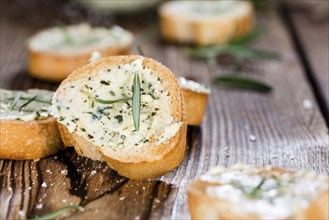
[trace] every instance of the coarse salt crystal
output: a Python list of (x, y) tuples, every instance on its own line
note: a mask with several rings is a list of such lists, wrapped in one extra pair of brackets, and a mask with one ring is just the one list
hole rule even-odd
[(307, 99), (306, 99), (304, 100), (303, 101), (303, 105), (304, 109), (309, 110), (313, 108), (313, 104), (311, 100)]
[(41, 204), (37, 204), (36, 207), (38, 209), (42, 209), (43, 205), (44, 204), (39, 203)]
[(256, 140), (256, 136), (252, 135), (250, 135), (249, 138), (250, 141), (255, 142)]
[(25, 211), (21, 210), (19, 210), (18, 213), (19, 216), (23, 218), (27, 217), (26, 216), (26, 215)]
[(91, 176), (96, 174), (98, 172), (96, 170), (92, 170), (90, 174)]
[(125, 200), (125, 199), (124, 195), (123, 197), (120, 197), (119, 200), (121, 201)]
[(47, 186), (47, 185), (44, 181), (41, 186), (44, 188), (48, 187)]

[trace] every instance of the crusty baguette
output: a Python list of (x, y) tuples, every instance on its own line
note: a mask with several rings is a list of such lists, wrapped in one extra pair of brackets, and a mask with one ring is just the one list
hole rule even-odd
[(27, 122), (23, 121), (1, 120), (0, 125), (1, 146), (0, 149), (0, 158), (5, 159), (24, 160), (37, 159), (45, 157), (56, 153), (62, 148), (62, 144), (60, 134), (58, 130), (57, 123), (55, 119), (51, 117), (46, 119)]
[[(28, 70), (29, 74), (37, 78), (38, 78), (50, 81), (60, 81), (66, 78), (68, 74), (87, 63), (93, 51), (97, 50), (102, 56), (121, 55), (128, 54), (132, 41), (132, 37), (128, 42), (118, 43), (111, 45), (101, 44), (103, 45), (79, 46), (69, 49), (67, 48), (62, 51), (56, 48), (52, 48), (50, 44), (48, 49), (45, 45), (43, 48), (36, 48), (39, 42), (38, 41), (44, 40), (42, 36), (48, 32), (52, 31), (54, 33), (56, 28), (50, 28), (37, 33), (28, 41)], [(85, 26), (85, 24), (78, 25), (65, 27), (69, 35), (82, 28), (79, 26)], [(125, 35), (132, 35), (128, 32), (120, 29)], [(90, 34), (93, 35), (92, 28)], [(108, 36), (104, 36), (105, 39)]]
[(167, 41), (181, 43), (193, 43), (199, 45), (222, 44), (232, 39), (241, 37), (249, 32), (252, 28), (254, 24), (254, 14), (252, 4), (248, 1), (172, 1), (166, 3), (161, 6), (159, 11), (160, 19), (160, 25), (162, 37)]
[[(10, 110), (7, 108), (12, 100), (8, 103), (8, 95), (5, 94), (11, 94), (16, 95), (18, 91), (1, 90), (1, 109), (0, 132), (1, 139), (0, 144), (0, 158), (4, 159), (25, 160), (42, 158), (57, 153), (62, 147), (62, 143), (56, 120), (49, 115), (45, 114), (35, 118), (33, 117), (34, 112), (28, 113), (24, 116), (20, 116), (17, 108), (28, 101), (26, 100), (21, 100), (17, 102), (17, 107)], [(19, 92), (23, 94), (23, 96), (46, 93), (42, 90), (28, 90)], [(48, 107), (50, 106), (40, 103), (36, 108), (43, 107), (41, 106)], [(22, 111), (23, 111), (30, 106), (28, 104)], [(23, 120), (18, 117), (28, 117)], [(9, 117), (7, 114), (9, 111)]]
[(180, 77), (179, 80), (182, 93), (183, 94), (186, 108), (187, 122), (188, 125), (196, 126), (201, 124), (203, 118), (206, 111), (208, 96), (209, 92), (210, 94), (210, 89), (209, 89), (202, 85), (194, 81), (185, 79), (185, 78)]
[[(165, 94), (166, 93), (169, 101), (167, 106), (170, 116), (175, 123), (180, 123), (176, 132), (167, 141), (156, 143), (160, 137), (152, 136), (152, 138), (143, 144), (138, 144), (143, 147), (133, 146), (126, 147), (110, 146), (106, 142), (103, 147), (94, 144), (97, 140), (86, 138), (85, 133), (78, 134), (84, 119), (79, 116), (79, 122), (73, 127), (68, 129), (67, 121), (62, 121), (58, 120), (62, 137), (65, 143), (70, 145), (74, 145), (77, 153), (95, 160), (104, 160), (111, 167), (123, 176), (136, 179), (153, 178), (163, 174), (175, 168), (180, 163), (184, 156), (186, 145), (186, 128), (185, 103), (177, 80), (170, 70), (153, 59), (133, 55), (131, 56), (118, 56), (108, 57), (82, 67), (70, 74), (68, 78), (63, 81), (53, 97), (53, 109), (57, 118), (66, 116), (65, 111), (57, 110), (56, 106), (59, 103), (66, 103), (65, 99), (70, 99), (70, 94), (77, 94), (88, 80), (102, 81), (101, 75), (103, 70), (118, 68), (118, 65), (132, 65), (131, 63), (137, 60), (141, 60), (143, 71), (149, 69), (158, 80)], [(71, 110), (74, 117), (79, 113), (73, 113), (84, 108), (93, 109), (88, 102), (78, 109)], [(123, 73), (115, 72), (118, 76), (117, 79), (124, 77)], [(131, 116), (128, 118), (123, 118), (124, 121), (128, 120), (132, 120)], [(101, 92), (99, 88), (104, 88), (100, 84), (97, 92)], [(114, 90), (112, 94), (121, 92)], [(117, 113), (109, 111), (110, 115)], [(111, 129), (110, 123), (106, 128)], [(73, 104), (68, 106), (73, 109)], [(111, 85), (116, 82), (111, 81)], [(112, 90), (109, 85), (108, 90)], [(88, 124), (84, 128), (88, 129)], [(150, 110), (145, 107), (146, 111)], [(144, 86), (140, 88), (146, 89)], [(98, 105), (93, 108), (98, 108)]]
[[(238, 165), (231, 168), (225, 168), (221, 167), (214, 169), (207, 173), (199, 179), (190, 184), (188, 192), (189, 205), (192, 219), (328, 219), (329, 215), (328, 178), (321, 176), (317, 176), (313, 173), (296, 173), (277, 168), (265, 168), (261, 169)], [(281, 181), (280, 178), (284, 179), (290, 176), (293, 178), (303, 178), (308, 181), (318, 183), (316, 190), (310, 201), (306, 200), (303, 205), (300, 199), (296, 199), (285, 204), (286, 212), (282, 215), (283, 211), (270, 204), (275, 204), (275, 193), (279, 192), (287, 196), (287, 191), (291, 190), (311, 192), (313, 188), (307, 185), (296, 187), (293, 182), (289, 183), (293, 188), (284, 189), (284, 185), (279, 189), (272, 188), (274, 195), (274, 199), (267, 203), (262, 203), (262, 207), (257, 208), (257, 204), (266, 200), (261, 197), (254, 197), (247, 199), (249, 207), (253, 206), (252, 211), (241, 205), (241, 201), (245, 201), (243, 197), (243, 193), (249, 193), (254, 189), (242, 188), (244, 190), (248, 189), (249, 191), (245, 192), (241, 190), (242, 194), (235, 194), (235, 191), (229, 191), (224, 195), (219, 193), (222, 191), (218, 191), (216, 196), (216, 187), (227, 187), (226, 191), (231, 185), (237, 189), (245, 184), (250, 184), (250, 179), (246, 180), (242, 179), (234, 185), (229, 179), (239, 180), (239, 175), (232, 171), (241, 170), (244, 172), (251, 169), (253, 173), (247, 175), (265, 178), (262, 187), (266, 185), (271, 190), (268, 184), (273, 184), (277, 181)], [(227, 181), (224, 183), (215, 179), (223, 176), (221, 181)], [(254, 182), (254, 186), (258, 186), (260, 182)], [(264, 190), (262, 193), (267, 192), (266, 189), (260, 188)], [(225, 174), (228, 170), (231, 174)], [(303, 195), (309, 196), (309, 194), (305, 193)], [(281, 196), (282, 200), (287, 198)], [(267, 206), (267, 211), (263, 208)], [(283, 184), (288, 183), (283, 181)], [(235, 200), (233, 198), (237, 196)]]

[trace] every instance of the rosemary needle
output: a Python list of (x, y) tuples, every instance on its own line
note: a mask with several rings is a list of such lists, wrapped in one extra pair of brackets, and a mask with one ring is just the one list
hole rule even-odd
[(132, 103), (133, 101), (132, 109), (134, 125), (137, 132), (139, 130), (140, 120), (141, 101), (141, 97), (140, 82), (139, 75), (137, 71), (134, 76), (133, 85), (133, 94)]
[(9, 110), (12, 110), (14, 108), (21, 97), (21, 93), (19, 92), (18, 92), (15, 97), (9, 108)]
[(34, 101), (37, 97), (37, 95), (36, 95), (30, 99), (22, 105), (19, 107), (19, 111), (20, 111), (29, 104)]
[(48, 220), (53, 219), (62, 214), (71, 209), (77, 209), (81, 211), (83, 211), (83, 207), (75, 205), (71, 205), (69, 206), (64, 207), (60, 209), (59, 209), (56, 211), (52, 213), (47, 214), (43, 216), (32, 219), (30, 220)]

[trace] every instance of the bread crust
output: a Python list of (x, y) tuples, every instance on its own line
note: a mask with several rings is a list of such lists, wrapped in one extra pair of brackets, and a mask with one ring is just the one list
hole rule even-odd
[(243, 7), (246, 7), (246, 12), (233, 18), (219, 18), (215, 16), (212, 17), (196, 18), (192, 15), (191, 16), (168, 12), (168, 6), (170, 6), (171, 2), (163, 5), (159, 10), (160, 18), (160, 28), (163, 39), (170, 42), (183, 43), (193, 43), (200, 46), (215, 44), (222, 44), (232, 39), (241, 37), (251, 31), (254, 25), (254, 14), (252, 4), (247, 1), (240, 1), (239, 5), (243, 3)]
[(0, 122), (0, 131), (1, 141), (0, 154), (0, 158), (4, 159), (23, 160), (37, 159), (48, 156), (54, 154), (59, 151), (62, 147), (62, 143), (56, 120), (53, 117), (49, 117), (46, 119), (30, 121), (2, 120)]
[[(59, 88), (67, 83), (83, 78), (93, 77), (98, 72), (93, 70), (103, 66), (108, 68), (114, 65), (129, 63), (139, 58), (143, 58), (143, 65), (151, 69), (153, 73), (161, 79), (161, 84), (164, 91), (169, 91), (171, 95), (169, 110), (173, 119), (183, 122), (177, 133), (167, 142), (157, 146), (154, 144), (147, 146), (147, 154), (152, 156), (140, 155), (135, 155), (131, 156), (117, 152), (108, 147), (105, 152), (101, 147), (94, 145), (84, 138), (74, 133), (69, 133), (60, 126), (61, 134), (66, 143), (73, 144), (77, 152), (82, 155), (97, 160), (105, 160), (111, 167), (122, 175), (130, 178), (139, 179), (152, 178), (161, 175), (178, 166), (184, 156), (186, 145), (186, 133), (187, 131), (185, 105), (178, 81), (169, 69), (158, 62), (152, 59), (134, 55), (128, 56), (116, 56), (105, 58), (83, 67), (75, 71), (64, 80)], [(55, 93), (62, 93), (59, 90)]]
[(195, 92), (188, 89), (182, 88), (181, 88), (184, 99), (185, 100), (186, 112), (187, 123), (188, 125), (197, 126), (201, 124), (206, 110), (208, 98), (208, 94), (206, 93)]
[[(215, 198), (209, 197), (206, 193), (206, 188), (210, 186), (216, 186), (221, 184), (215, 183), (211, 183), (203, 181), (198, 179), (190, 184), (188, 191), (188, 200), (192, 219), (219, 219), (223, 220), (230, 219), (261, 219), (255, 214), (245, 213), (240, 209), (238, 205), (224, 199)], [(305, 209), (293, 214), (290, 219), (328, 219), (328, 205), (329, 195), (327, 190), (313, 201), (309, 207)], [(280, 175), (287, 173), (293, 173), (279, 168), (272, 168), (261, 171), (267, 173), (276, 172)]]
[(97, 51), (103, 56), (120, 55), (124, 55), (129, 53), (129, 47), (115, 48), (96, 48), (86, 51), (82, 53), (64, 55), (59, 53), (51, 52), (46, 52), (34, 50), (29, 46), (28, 51), (28, 70), (29, 74), (37, 78), (50, 81), (60, 81), (64, 79), (73, 71), (78, 68), (87, 64), (93, 51)]

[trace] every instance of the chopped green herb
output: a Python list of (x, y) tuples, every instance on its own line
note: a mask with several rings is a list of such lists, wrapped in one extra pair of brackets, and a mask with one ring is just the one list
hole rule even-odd
[(111, 104), (123, 101), (132, 100), (132, 98), (130, 97), (124, 97), (124, 98), (113, 100), (107, 100), (97, 99), (95, 98), (94, 100), (99, 103), (104, 104)]
[(117, 122), (121, 123), (123, 121), (123, 117), (120, 115), (118, 115), (114, 117), (119, 121)]
[(110, 81), (101, 80), (100, 83), (104, 85), (110, 85)]
[(93, 139), (95, 137), (89, 134), (87, 135), (89, 139)]
[(116, 96), (115, 95), (114, 91), (110, 91), (110, 93), (112, 96)]

